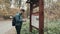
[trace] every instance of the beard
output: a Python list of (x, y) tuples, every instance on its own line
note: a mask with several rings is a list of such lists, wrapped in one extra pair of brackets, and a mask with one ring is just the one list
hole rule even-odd
[(18, 13), (21, 15), (22, 15), (22, 13)]

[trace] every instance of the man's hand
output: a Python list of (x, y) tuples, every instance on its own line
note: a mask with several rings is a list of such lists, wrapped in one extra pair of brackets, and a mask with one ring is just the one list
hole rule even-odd
[(24, 23), (25, 21), (26, 23), (26, 19), (22, 19)]

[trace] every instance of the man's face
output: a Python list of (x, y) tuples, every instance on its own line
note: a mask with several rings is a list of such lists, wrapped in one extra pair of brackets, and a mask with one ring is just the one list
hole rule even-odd
[(19, 12), (22, 16), (24, 13), (23, 11), (19, 11)]
[(19, 11), (23, 14), (25, 12), (21, 11)]

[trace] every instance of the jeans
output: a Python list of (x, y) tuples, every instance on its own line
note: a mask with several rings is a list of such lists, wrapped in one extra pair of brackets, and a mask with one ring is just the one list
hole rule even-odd
[(20, 34), (21, 29), (22, 25), (22, 24), (19, 26), (15, 26), (17, 34)]

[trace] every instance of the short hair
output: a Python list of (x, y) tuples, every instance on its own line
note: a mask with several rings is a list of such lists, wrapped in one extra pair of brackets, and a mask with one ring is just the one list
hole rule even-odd
[(25, 12), (24, 8), (23, 10), (22, 8), (21, 11)]

